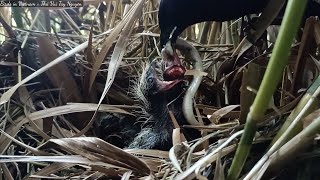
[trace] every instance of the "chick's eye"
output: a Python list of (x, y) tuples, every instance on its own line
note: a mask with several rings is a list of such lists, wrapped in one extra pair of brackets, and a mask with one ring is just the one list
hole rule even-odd
[(154, 80), (153, 79), (152, 77), (148, 77), (147, 80), (148, 84), (152, 84)]

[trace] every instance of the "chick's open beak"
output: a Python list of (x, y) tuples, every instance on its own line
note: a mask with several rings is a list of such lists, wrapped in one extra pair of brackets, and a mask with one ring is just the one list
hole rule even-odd
[(162, 50), (162, 57), (165, 62), (165, 66), (164, 77), (165, 80), (169, 80), (182, 79), (186, 70), (182, 65), (181, 61), (178, 55), (172, 45), (170, 39), (166, 44)]
[(177, 84), (182, 81), (181, 79), (177, 79), (168, 81), (164, 80), (160, 80), (159, 76), (157, 74), (157, 70), (156, 72), (157, 65), (156, 61), (152, 61), (148, 71), (151, 73), (148, 75), (153, 77), (153, 82), (154, 82), (156, 86), (156, 91), (152, 94), (156, 94), (160, 92), (165, 92), (169, 90), (175, 86)]
[(157, 80), (158, 92), (165, 92), (169, 90), (175, 86), (177, 84), (182, 81), (182, 80), (177, 79), (179, 80), (167, 81), (162, 81), (158, 79)]

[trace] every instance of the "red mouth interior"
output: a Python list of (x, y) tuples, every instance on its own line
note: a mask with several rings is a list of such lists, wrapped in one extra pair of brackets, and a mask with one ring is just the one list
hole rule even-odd
[(169, 81), (171, 80), (182, 79), (184, 76), (185, 71), (186, 71), (184, 67), (180, 65), (180, 66), (175, 65), (165, 69), (164, 74), (164, 79)]
[(166, 65), (165, 70), (163, 75), (164, 79), (169, 81), (171, 80), (182, 79), (184, 76), (185, 71), (186, 73), (186, 69), (182, 66), (181, 61), (176, 52), (175, 51), (173, 55), (171, 55), (164, 50), (163, 51), (163, 60), (164, 60)]

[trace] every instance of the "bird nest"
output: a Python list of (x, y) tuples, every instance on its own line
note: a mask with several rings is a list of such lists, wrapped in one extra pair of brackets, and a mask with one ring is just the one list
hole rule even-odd
[[(277, 27), (269, 28), (269, 41), (262, 39), (239, 58), (232, 55), (240, 41), (239, 36), (232, 36), (239, 26), (238, 21), (221, 23), (209, 22), (189, 27), (182, 35), (197, 49), (203, 62), (204, 72), (193, 71), (194, 64), (184, 56), (183, 52), (178, 55), (183, 59), (183, 65), (187, 68), (186, 79), (192, 82), (192, 75), (205, 75), (194, 99), (194, 113), (199, 125), (182, 125), (175, 128), (172, 134), (173, 147), (168, 151), (141, 149), (129, 149), (112, 145), (126, 144), (123, 134), (130, 133), (130, 128), (125, 130), (117, 127), (117, 121), (126, 118), (133, 121), (145, 121), (143, 110), (130, 91), (134, 81), (138, 80), (142, 71), (142, 65), (154, 59), (161, 59), (161, 49), (158, 48), (159, 34), (157, 23), (157, 2), (137, 0), (132, 3), (116, 1), (108, 1), (98, 7), (90, 5), (75, 14), (70, 12), (51, 9), (53, 19), (59, 26), (60, 32), (40, 31), (40, 26), (32, 27), (30, 22), (37, 19), (25, 19), (22, 27), (4, 26), (7, 36), (0, 48), (0, 89), (1, 99), (0, 162), (4, 179), (39, 179), (43, 178), (72, 179), (182, 179), (186, 178), (211, 179), (223, 179), (226, 171), (230, 166), (243, 130), (247, 115), (263, 76), (273, 47), (272, 34), (276, 34)], [(273, 136), (278, 132), (284, 120), (298, 104), (307, 89), (319, 75), (318, 50), (320, 21), (315, 20), (308, 23), (312, 25), (312, 30), (303, 32), (292, 47), (289, 63), (284, 70), (281, 82), (262, 121), (257, 126), (257, 132), (249, 158), (245, 166), (245, 172), (249, 171), (269, 146)], [(282, 166), (275, 162), (276, 166), (285, 170), (286, 177), (293, 177), (295, 173), (288, 173), (288, 169), (296, 169), (299, 163), (304, 164), (303, 159), (310, 159), (318, 147), (314, 144), (313, 149), (309, 150), (307, 155), (299, 154), (296, 166)], [(195, 128), (201, 132), (202, 137), (186, 142), (181, 129)], [(274, 172), (280, 171), (273, 167), (269, 175), (274, 177)], [(80, 25), (72, 20), (72, 15), (81, 21)], [(101, 129), (101, 124), (107, 124), (111, 128)], [(313, 120), (303, 122), (305, 126)], [(31, 9), (23, 9), (26, 14)], [(87, 17), (95, 16), (95, 21)], [(172, 121), (176, 121), (174, 116), (170, 116)]]

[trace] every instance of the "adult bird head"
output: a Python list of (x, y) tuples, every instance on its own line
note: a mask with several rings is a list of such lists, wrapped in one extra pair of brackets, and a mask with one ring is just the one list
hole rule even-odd
[[(269, 1), (270, 0), (259, 0), (255, 1), (251, 0), (161, 0), (160, 2), (158, 16), (159, 21), (160, 35), (160, 45), (163, 49), (163, 53), (162, 51), (164, 61), (174, 62), (176, 57), (175, 44), (177, 39), (180, 34), (188, 27), (194, 24), (207, 21), (217, 21), (221, 22), (236, 19), (249, 14), (260, 13), (264, 8)], [(170, 72), (169, 75), (174, 76)]]

